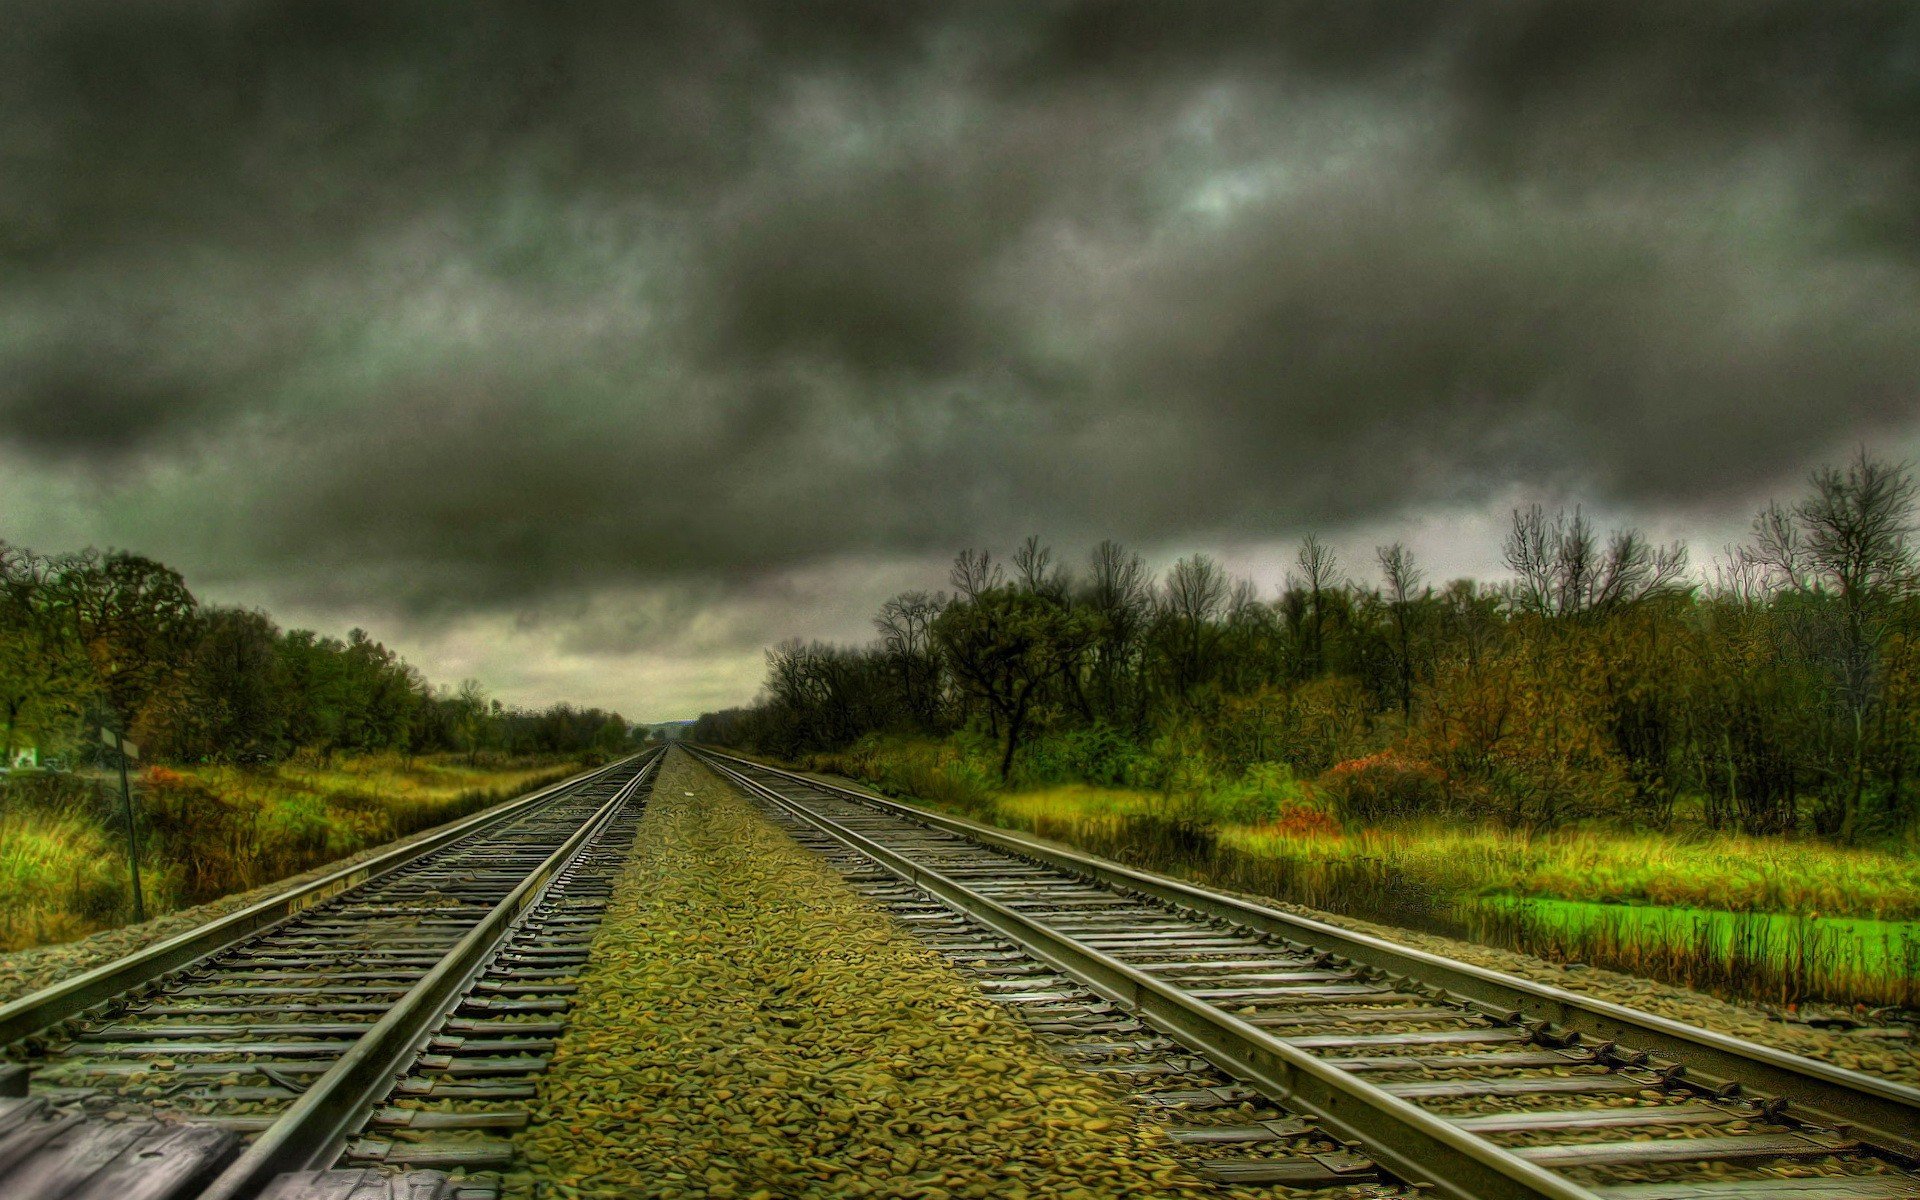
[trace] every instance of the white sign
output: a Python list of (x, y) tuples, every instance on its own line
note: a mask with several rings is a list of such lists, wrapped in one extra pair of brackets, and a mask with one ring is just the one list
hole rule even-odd
[(108, 746), (120, 750), (127, 758), (139, 758), (139, 752), (135, 743), (121, 738), (113, 731), (102, 727), (101, 734), (102, 741)]

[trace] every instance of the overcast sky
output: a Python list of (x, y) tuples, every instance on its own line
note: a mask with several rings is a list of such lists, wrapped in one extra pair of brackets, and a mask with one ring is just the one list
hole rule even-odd
[(1162, 561), (1204, 548), (1276, 587), (1297, 537), (1318, 530), (1359, 566), (1373, 543), (1405, 535), (1441, 573), (1497, 571), (1500, 521), (1515, 502), (1567, 501), (1717, 550), (1762, 499), (1860, 446), (1906, 458), (1920, 430), (1920, 4), (1744, 0), (1150, 3), (599, 4), (10, 0), (0, 45), (0, 537), (44, 550), (123, 546), (177, 565), (200, 595), (338, 634), (360, 623), (443, 682), (471, 675), (520, 703), (573, 699), (662, 719), (752, 697), (765, 644), (787, 636), (862, 637), (875, 603), (899, 587), (940, 586), (953, 551), (1042, 533), (1069, 552), (1111, 535)]

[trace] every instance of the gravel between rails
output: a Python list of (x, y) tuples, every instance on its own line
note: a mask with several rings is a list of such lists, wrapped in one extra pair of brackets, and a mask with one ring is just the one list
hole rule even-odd
[(1098, 1080), (1055, 1059), (1024, 1029), (708, 771), (678, 753), (666, 762), (595, 945), (566, 1033), (544, 1078), (532, 1125), (515, 1136), (527, 1168), (509, 1178), (509, 1196), (570, 1197), (986, 1197), (1007, 1198), (1217, 1195), (1182, 1169), (1156, 1130), (1134, 1124), (1123, 1099)]
[[(1779, 1012), (1761, 1006), (1736, 1003), (1641, 977), (1579, 965), (1569, 966), (1516, 952), (1421, 932), (1377, 924), (1253, 894), (1217, 889), (1250, 901), (1389, 940), (1418, 949), (1624, 1005), (1772, 1047), (1904, 1083), (1920, 1086), (1920, 1053), (1912, 1040), (1900, 1041), (1841, 1030), (1819, 1029), (1785, 1020)], [(828, 774), (814, 774), (821, 781), (867, 793), (873, 790), (859, 781)], [(1213, 886), (1203, 879), (1195, 879), (1201, 886)]]
[[(6, 1002), (130, 954), (187, 931), (216, 918), (293, 889), (338, 870), (430, 836), (446, 825), (476, 814), (468, 813), (387, 843), (380, 844), (280, 880), (196, 906), (176, 910), (137, 924), (105, 930), (62, 944), (30, 948), (0, 954), (0, 1003)], [(584, 768), (575, 767), (533, 780), (517, 793), (516, 797), (563, 780)]]

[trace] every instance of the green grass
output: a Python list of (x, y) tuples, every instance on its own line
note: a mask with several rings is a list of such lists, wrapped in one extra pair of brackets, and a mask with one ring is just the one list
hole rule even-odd
[(1920, 857), (1881, 850), (1844, 848), (1809, 840), (1629, 832), (1600, 827), (1531, 834), (1499, 828), (1407, 823), (1343, 829), (1313, 793), (1274, 767), (1229, 782), (1197, 777), (1187, 789), (1150, 790), (1072, 783), (998, 790), (962, 746), (924, 742), (878, 744), (808, 762), (811, 768), (854, 775), (896, 794), (1146, 867), (1347, 915), (1475, 940), (1565, 961), (1585, 961), (1748, 999), (1920, 1004)]
[(1920, 944), (1920, 922), (1768, 913), (1740, 913), (1697, 907), (1606, 903), (1497, 896), (1481, 899), (1482, 905), (1523, 912), (1537, 921), (1576, 936), (1613, 926), (1627, 936), (1645, 939), (1696, 941), (1706, 939), (1724, 954), (1734, 951), (1736, 941), (1743, 938), (1767, 949), (1767, 953), (1783, 962), (1795, 955), (1795, 947), (1812, 942), (1832, 942), (1829, 953), (1852, 970), (1871, 975), (1909, 970)]
[(1220, 820), (1207, 804), (1196, 805), (1155, 792), (1072, 784), (1000, 794), (991, 801), (996, 822), (1020, 828), (1133, 818), (1193, 818), (1212, 825), (1222, 846), (1260, 857), (1285, 860), (1306, 873), (1343, 860), (1367, 859), (1383, 863), (1439, 893), (1454, 895), (1503, 895), (1605, 904), (1635, 903), (1752, 913), (1800, 914), (1894, 922), (1920, 919), (1920, 858), (1870, 849), (1848, 849), (1817, 842), (1724, 835), (1688, 837), (1587, 829), (1535, 835), (1493, 827), (1474, 828), (1416, 825), (1347, 831), (1289, 814), (1260, 823)]
[(1920, 919), (1920, 862), (1908, 856), (1867, 849), (1848, 849), (1809, 841), (1769, 840), (1731, 835), (1683, 837), (1589, 829), (1536, 835), (1494, 828), (1392, 827), (1332, 836), (1307, 836), (1261, 826), (1224, 826), (1220, 831), (1221, 844), (1253, 855), (1287, 860), (1308, 871), (1331, 860), (1362, 858), (1381, 860), (1438, 892), (1456, 895), (1505, 895), (1610, 904), (1639, 903), (1753, 913), (1811, 914), (1890, 921)]
[[(150, 769), (138, 778), (135, 791), (141, 827), (143, 896), (149, 916), (250, 889), (462, 816), (575, 772), (580, 764), (545, 758), (469, 763), (457, 756), (339, 756), (331, 763), (295, 760), (263, 768), (216, 766)], [(61, 942), (123, 923), (131, 917), (119, 797), (107, 781), (51, 775), (11, 780), (0, 791), (0, 951)]]
[(1560, 961), (1585, 962), (1680, 983), (1702, 990), (1788, 1004), (1815, 998), (1857, 1005), (1920, 1008), (1920, 922), (1733, 912), (1711, 909), (1493, 896), (1468, 899), (1456, 911), (1474, 940), (1524, 950)]
[[(0, 812), (0, 948), (10, 948), (70, 940), (108, 924), (127, 901), (128, 889), (123, 846), (91, 813), (70, 804), (47, 809), (25, 808)], [(168, 881), (164, 874), (144, 883), (149, 900), (168, 894)]]

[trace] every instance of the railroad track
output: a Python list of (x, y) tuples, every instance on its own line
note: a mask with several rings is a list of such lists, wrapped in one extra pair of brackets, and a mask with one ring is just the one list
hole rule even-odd
[(702, 748), (696, 756), (749, 793), (1001, 998), (1027, 1006), (1035, 1027), (1067, 1037), (1070, 1051), (1136, 1078), (1149, 1103), (1173, 1116), (1173, 1140), (1225, 1153), (1201, 1165), (1222, 1183), (1303, 1185), (1363, 1181), (1376, 1172), (1453, 1200), (1874, 1200), (1920, 1196), (1920, 1090), (1432, 954)]
[(469, 1176), (457, 1185), (436, 1174), (398, 1182), (420, 1196), (483, 1197), (493, 1190), (482, 1171), (507, 1165), (496, 1133), (524, 1123), (532, 1076), (542, 1069), (617, 869), (631, 841), (641, 793), (662, 757), (658, 751), (621, 761), (468, 818), (430, 836), (0, 1008), (0, 1035), (8, 1061), (30, 1071), (31, 1086), (0, 1102), (0, 1196), (245, 1200), (258, 1196), (342, 1195), (342, 1175), (314, 1176), (339, 1161), (368, 1175), (450, 1166)]

